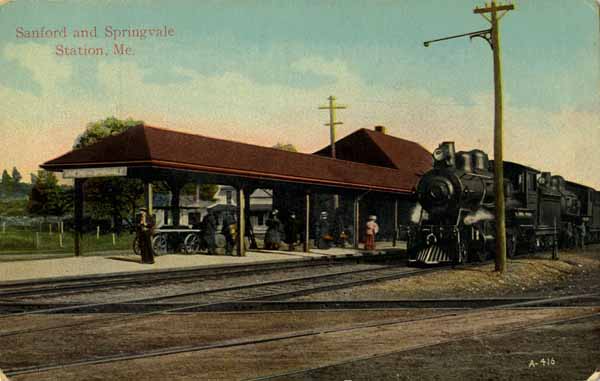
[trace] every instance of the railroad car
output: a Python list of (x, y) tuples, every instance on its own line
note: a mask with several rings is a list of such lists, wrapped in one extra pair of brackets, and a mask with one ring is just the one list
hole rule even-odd
[[(495, 252), (495, 203), (493, 163), (485, 152), (478, 150), (455, 152), (454, 142), (443, 142), (433, 153), (434, 166), (432, 170), (423, 175), (416, 187), (418, 203), (415, 223), (408, 228), (408, 247), (409, 261), (427, 264), (448, 263), (460, 263), (485, 260)], [(567, 247), (576, 245), (585, 235), (588, 242), (597, 241), (600, 230), (600, 193), (591, 188), (567, 181), (560, 176), (556, 176), (513, 162), (504, 162), (505, 210), (507, 242), (507, 256), (512, 258), (519, 252), (552, 248), (557, 245)], [(587, 229), (586, 234), (582, 234), (582, 229)]]

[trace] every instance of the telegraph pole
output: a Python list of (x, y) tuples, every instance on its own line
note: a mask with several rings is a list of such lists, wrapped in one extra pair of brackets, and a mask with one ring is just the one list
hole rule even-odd
[(597, 99), (600, 104), (600, 0), (596, 0), (596, 2), (598, 13), (598, 19), (599, 33), (598, 38), (599, 36), (597, 53), (598, 77), (598, 90)]
[[(320, 106), (319, 109), (322, 110), (324, 109), (329, 110), (329, 123), (323, 124), (330, 127), (330, 135), (331, 157), (336, 158), (335, 142), (336, 142), (335, 126), (343, 124), (343, 122), (336, 121), (336, 110), (341, 109), (345, 109), (348, 107), (343, 105), (339, 105), (335, 103), (336, 99), (333, 95), (328, 97), (329, 104), (325, 106)], [(333, 200), (335, 211), (339, 206), (339, 198), (336, 193)]]
[(336, 110), (341, 109), (345, 109), (348, 107), (343, 105), (339, 105), (335, 103), (336, 99), (333, 95), (328, 97), (329, 104), (325, 106), (320, 106), (319, 109), (322, 110), (324, 109), (329, 110), (330, 122), (323, 125), (330, 127), (330, 138), (331, 154), (332, 158), (336, 158), (335, 141), (336, 141), (335, 126), (343, 124), (343, 122), (336, 121)]
[[(495, 176), (494, 176), (496, 220), (496, 247), (495, 270), (501, 272), (506, 272), (506, 240), (505, 217), (504, 181), (503, 166), (503, 112), (500, 46), (499, 19), (507, 12), (514, 9), (514, 4), (497, 6), (495, 1), (492, 0), (491, 5), (484, 8), (475, 8), (474, 14), (480, 14), (491, 23), (491, 44), (493, 52), (494, 73), (495, 106), (494, 129), (494, 164)], [(505, 11), (499, 16), (498, 11)], [(487, 14), (491, 14), (491, 18), (487, 18)]]
[(471, 39), (477, 37), (485, 39), (489, 44), (492, 49), (493, 53), (494, 88), (495, 92), (494, 141), (494, 177), (495, 199), (496, 243), (495, 270), (502, 273), (506, 271), (506, 240), (505, 217), (504, 182), (503, 165), (503, 131), (502, 82), (501, 71), (499, 21), (507, 12), (514, 9), (514, 4), (505, 4), (497, 5), (495, 0), (491, 0), (491, 4), (486, 4), (485, 8), (480, 8), (476, 7), (473, 12), (482, 16), (491, 24), (491, 29), (484, 30), (423, 42), (426, 47), (431, 43), (460, 37), (469, 36)]

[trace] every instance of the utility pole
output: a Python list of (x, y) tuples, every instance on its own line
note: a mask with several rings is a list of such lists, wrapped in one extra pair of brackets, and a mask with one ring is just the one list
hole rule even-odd
[(330, 122), (323, 125), (330, 127), (330, 136), (331, 154), (332, 158), (336, 158), (335, 141), (336, 141), (335, 126), (343, 124), (343, 122), (336, 121), (336, 110), (341, 109), (345, 109), (348, 107), (343, 105), (338, 105), (335, 103), (336, 99), (333, 95), (328, 97), (329, 103), (327, 106), (320, 106), (319, 109), (322, 110), (324, 109), (329, 110)]
[[(324, 109), (329, 110), (330, 122), (323, 125), (330, 127), (330, 135), (331, 157), (336, 158), (335, 142), (336, 142), (335, 126), (343, 124), (343, 122), (336, 121), (336, 110), (341, 109), (345, 109), (348, 107), (343, 105), (339, 105), (335, 103), (336, 99), (333, 95), (328, 97), (329, 103), (327, 106), (320, 106), (319, 109), (322, 110)], [(337, 194), (333, 197), (334, 211), (339, 207), (339, 198)]]
[(596, 4), (598, 9), (598, 25), (599, 29), (598, 42), (597, 56), (598, 74), (598, 90), (597, 99), (600, 105), (600, 0), (596, 0)]
[(486, 4), (485, 8), (480, 8), (476, 7), (473, 12), (482, 16), (491, 24), (491, 29), (484, 30), (423, 42), (426, 47), (431, 43), (461, 37), (468, 36), (472, 39), (478, 37), (485, 39), (489, 44), (493, 52), (494, 86), (495, 93), (494, 140), (494, 173), (496, 237), (495, 270), (502, 273), (506, 271), (506, 239), (505, 216), (504, 182), (503, 167), (503, 128), (502, 87), (500, 49), (500, 44), (499, 21), (507, 12), (514, 9), (514, 4), (505, 4), (497, 5), (495, 0), (491, 0), (491, 4)]

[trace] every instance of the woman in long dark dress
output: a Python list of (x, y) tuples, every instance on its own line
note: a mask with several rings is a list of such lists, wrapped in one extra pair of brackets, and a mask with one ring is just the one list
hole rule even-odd
[(266, 224), (268, 228), (265, 237), (265, 249), (270, 250), (278, 250), (281, 244), (282, 236), (282, 224), (278, 217), (278, 212), (275, 208), (272, 212), (269, 218), (267, 219)]

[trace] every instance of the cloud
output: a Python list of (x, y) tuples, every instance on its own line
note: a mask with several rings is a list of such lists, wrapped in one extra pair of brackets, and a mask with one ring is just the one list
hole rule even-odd
[(31, 73), (32, 77), (40, 86), (43, 92), (47, 94), (55, 92), (58, 86), (69, 80), (72, 74), (72, 68), (71, 63), (66, 60), (61, 60), (55, 55), (52, 46), (29, 42), (20, 44), (10, 43), (6, 44), (3, 54), (7, 59), (16, 61), (18, 64), (26, 69)]
[(312, 56), (310, 57), (305, 57), (292, 63), (291, 68), (293, 70), (302, 73), (312, 73), (332, 78), (337, 82), (349, 82), (356, 84), (360, 82), (360, 78), (350, 70), (347, 64), (341, 60), (337, 59), (332, 59), (328, 60), (322, 57), (316, 56)]

